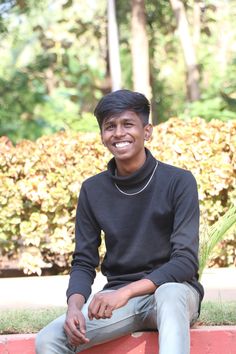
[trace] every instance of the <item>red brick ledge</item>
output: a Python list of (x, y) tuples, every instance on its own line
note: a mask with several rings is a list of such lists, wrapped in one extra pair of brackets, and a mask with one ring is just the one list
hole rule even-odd
[[(197, 328), (191, 329), (191, 354), (236, 354), (236, 326), (203, 326)], [(100, 345), (88, 350), (84, 351), (85, 354), (146, 354), (156, 354), (157, 337), (157, 333), (153, 332), (138, 332), (131, 335), (128, 335), (105, 344)], [(0, 335), (0, 354), (35, 354), (34, 346), (35, 334), (20, 334), (16, 335)]]

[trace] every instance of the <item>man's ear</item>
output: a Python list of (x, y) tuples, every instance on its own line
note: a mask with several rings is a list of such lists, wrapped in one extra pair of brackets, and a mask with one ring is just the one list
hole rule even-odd
[(153, 130), (153, 126), (151, 124), (147, 124), (144, 128), (144, 140), (147, 141), (151, 138)]

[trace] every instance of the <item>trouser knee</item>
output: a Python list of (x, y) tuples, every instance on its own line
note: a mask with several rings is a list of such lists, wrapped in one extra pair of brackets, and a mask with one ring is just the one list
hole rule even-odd
[(156, 304), (157, 312), (157, 316), (159, 319), (159, 321), (163, 319), (168, 320), (169, 317), (172, 321), (175, 318), (179, 320), (180, 318), (185, 319), (189, 318), (188, 302), (188, 293), (185, 285), (176, 283), (166, 283), (161, 286), (156, 290), (155, 295)]
[(161, 354), (166, 353), (189, 354), (190, 350), (190, 341), (189, 328), (191, 320), (198, 307), (198, 296), (195, 296), (195, 290), (193, 291), (190, 286), (185, 283), (167, 283), (157, 288), (155, 294), (157, 323), (157, 327), (159, 332), (159, 349)]
[(182, 283), (167, 283), (162, 285), (156, 290), (155, 295), (157, 314), (158, 321), (167, 320), (186, 321), (191, 323), (197, 318), (198, 314), (199, 296), (197, 295), (195, 290), (191, 288), (188, 284)]
[(181, 305), (186, 304), (187, 297), (187, 293), (185, 287), (185, 285), (177, 283), (166, 283), (157, 288), (155, 292), (155, 296), (156, 302), (158, 306), (167, 304), (168, 306), (172, 307), (172, 306), (176, 307), (177, 305)]
[(39, 354), (45, 350), (47, 346), (48, 338), (43, 335), (41, 330), (36, 336), (35, 339), (35, 348), (36, 354)]

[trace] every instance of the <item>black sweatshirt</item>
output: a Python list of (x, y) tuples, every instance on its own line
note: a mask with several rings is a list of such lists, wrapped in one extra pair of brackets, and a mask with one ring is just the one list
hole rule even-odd
[[(198, 196), (196, 182), (192, 174), (188, 171), (157, 161), (146, 148), (147, 158), (143, 166), (131, 176), (119, 177), (114, 173), (116, 167), (114, 158), (108, 163), (108, 170), (87, 179), (82, 185), (78, 202), (75, 230), (76, 238), (76, 245), (73, 258), (67, 297), (75, 293), (83, 295), (86, 301), (90, 294), (95, 275), (95, 270), (99, 262), (98, 248), (101, 241), (101, 230), (105, 233), (106, 253), (101, 268), (108, 281), (104, 289), (117, 289), (130, 283), (142, 279), (149, 279), (158, 286), (168, 282), (180, 282), (188, 281), (200, 294), (200, 300), (203, 296), (203, 289), (198, 280), (199, 212)], [(140, 191), (149, 180), (157, 163), (157, 168), (150, 182), (142, 192), (135, 195), (125, 195), (118, 190), (114, 183), (124, 192), (133, 193)]]

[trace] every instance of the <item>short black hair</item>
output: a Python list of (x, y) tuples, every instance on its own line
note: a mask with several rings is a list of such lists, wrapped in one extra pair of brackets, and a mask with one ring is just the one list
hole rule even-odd
[(118, 90), (110, 93), (104, 96), (98, 103), (94, 111), (94, 114), (97, 119), (100, 129), (102, 128), (102, 125), (105, 119), (109, 118), (116, 115), (128, 110), (136, 113), (140, 118), (143, 122), (144, 126), (148, 124), (149, 120), (150, 108), (150, 103), (146, 97), (142, 94), (138, 92), (131, 91), (126, 89), (121, 89), (123, 90)]

